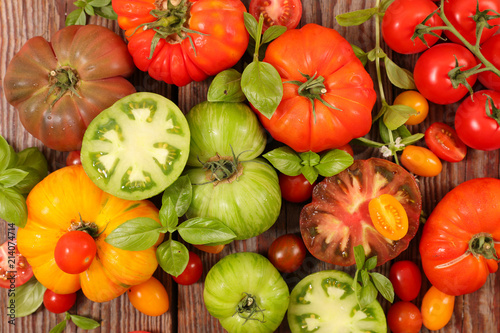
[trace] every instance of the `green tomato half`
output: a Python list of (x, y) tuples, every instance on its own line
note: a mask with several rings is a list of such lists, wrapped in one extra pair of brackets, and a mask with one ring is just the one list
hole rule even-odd
[(334, 270), (327, 270), (308, 275), (297, 284), (291, 292), (287, 318), (292, 333), (305, 333), (309, 332), (322, 333), (339, 333), (343, 332), (358, 333), (387, 333), (387, 327), (385, 314), (379, 302), (375, 300), (363, 309), (360, 310), (353, 287), (353, 278), (346, 272)]
[(180, 176), (184, 169), (189, 155), (190, 133), (189, 126), (183, 113), (173, 102), (158, 94), (146, 92), (142, 92), (129, 95), (119, 100), (109, 108), (101, 112), (89, 125), (84, 135), (81, 153), (82, 164), (86, 173), (96, 185), (104, 191), (122, 199), (135, 200), (147, 199), (162, 192)]
[(210, 314), (219, 320), (222, 326), (230, 333), (258, 333), (273, 332), (280, 326), (287, 310), (289, 299), (289, 288), (278, 271), (267, 258), (257, 253), (245, 252), (230, 254), (223, 258), (212, 267), (206, 276), (203, 295), (205, 305)]
[(257, 116), (247, 105), (242, 103), (216, 102), (202, 102), (191, 109), (186, 116), (191, 132), (191, 139), (190, 152), (187, 164), (191, 166), (199, 166), (204, 162), (218, 154), (222, 156), (233, 156), (233, 150), (240, 160), (250, 160), (259, 156), (264, 151), (267, 141), (265, 131), (258, 120)]

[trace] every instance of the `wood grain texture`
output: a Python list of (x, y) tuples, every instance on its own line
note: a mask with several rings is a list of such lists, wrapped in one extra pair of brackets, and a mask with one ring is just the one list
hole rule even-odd
[[(69, 312), (101, 320), (101, 327), (91, 332), (110, 332), (125, 333), (136, 330), (145, 330), (155, 333), (207, 333), (224, 332), (218, 321), (209, 315), (203, 304), (203, 281), (209, 269), (222, 257), (234, 252), (251, 251), (265, 255), (272, 241), (282, 234), (299, 232), (299, 215), (303, 205), (284, 202), (280, 216), (272, 228), (258, 237), (244, 241), (236, 241), (226, 247), (222, 253), (216, 255), (203, 253), (188, 245), (190, 249), (199, 253), (204, 263), (204, 271), (201, 281), (191, 286), (177, 286), (166, 273), (158, 271), (154, 274), (163, 282), (170, 294), (171, 310), (166, 314), (159, 317), (148, 317), (135, 310), (128, 301), (127, 296), (123, 295), (112, 301), (102, 304), (90, 302), (79, 292), (77, 303)], [(48, 149), (26, 132), (20, 123), (16, 110), (8, 104), (4, 96), (2, 81), (9, 61), (28, 39), (35, 36), (42, 36), (48, 39), (59, 29), (63, 27), (66, 13), (75, 8), (70, 0), (0, 0), (0, 133), (18, 151), (27, 147), (36, 146), (46, 155), (52, 171), (63, 166), (66, 154)], [(500, 275), (490, 275), (485, 286), (475, 293), (456, 298), (454, 315), (450, 323), (438, 332), (447, 333), (500, 332)], [(432, 178), (419, 178), (419, 184), (423, 197), (423, 209), (428, 214), (448, 191), (466, 180), (479, 177), (500, 177), (499, 151), (485, 152), (469, 149), (466, 159), (459, 163), (444, 163), (442, 174)], [(348, 41), (368, 51), (375, 47), (375, 21), (371, 20), (357, 27), (340, 27), (335, 20), (335, 15), (375, 5), (375, 1), (352, 0), (341, 1), (323, 0), (303, 0), (303, 13), (301, 24), (314, 23), (338, 30)], [(131, 80), (138, 91), (149, 91), (161, 94), (171, 99), (186, 113), (195, 105), (205, 100), (211, 79), (179, 88), (156, 81), (143, 72), (136, 71)], [(5, 309), (8, 300), (6, 290), (0, 290), (0, 332), (46, 333), (64, 317), (50, 313), (42, 307), (32, 316), (16, 319), (16, 325), (8, 325)], [(340, 269), (354, 274), (354, 267), (344, 268), (323, 263), (309, 255), (300, 269), (293, 273), (282, 275), (290, 288), (310, 273), (328, 269)], [(442, 106), (431, 104), (429, 116), (424, 123), (409, 128), (412, 133), (423, 132), (432, 122), (439, 121), (452, 125), (457, 104)], [(383, 46), (384, 50), (392, 60), (402, 67), (411, 70), (416, 60), (416, 55), (406, 56), (400, 55)], [(418, 242), (422, 229), (408, 247), (397, 259), (412, 259), (420, 265)], [(357, 159), (379, 156), (377, 150), (354, 146)], [(384, 79), (383, 84), (386, 100), (391, 101), (400, 91)], [(97, 18), (91, 18), (90, 22), (108, 27), (118, 34), (123, 35), (116, 23)], [(5, 221), (0, 221), (0, 242), (6, 241), (7, 235)], [(429, 287), (429, 283), (425, 278), (421, 292), (415, 303), (419, 306), (425, 292)], [(366, 68), (375, 81), (376, 77), (374, 63), (369, 63)], [(391, 262), (376, 269), (387, 276)], [(70, 323), (64, 332), (84, 332)], [(277, 332), (289, 332), (286, 319)], [(383, 308), (387, 310), (390, 304), (382, 299)], [(379, 100), (374, 109), (375, 114), (381, 106)], [(251, 0), (242, 0), (247, 6)], [(374, 140), (377, 134), (370, 134)], [(429, 332), (424, 327), (421, 332)]]

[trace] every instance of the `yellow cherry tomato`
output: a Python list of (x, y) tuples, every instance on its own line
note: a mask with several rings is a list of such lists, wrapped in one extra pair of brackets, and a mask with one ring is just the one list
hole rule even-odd
[(429, 108), (428, 102), (425, 97), (418, 92), (413, 90), (407, 90), (398, 95), (394, 101), (393, 105), (404, 105), (414, 108), (417, 114), (411, 116), (405, 123), (407, 125), (414, 125), (419, 124), (424, 121), (428, 114)]
[(453, 314), (454, 306), (455, 296), (448, 295), (442, 292), (432, 285), (431, 288), (427, 291), (422, 300), (421, 309), (422, 320), (425, 327), (430, 330), (438, 330), (444, 327), (450, 320)]
[(139, 311), (149, 316), (158, 316), (163, 314), (169, 310), (169, 299), (167, 291), (161, 282), (154, 277), (152, 277), (144, 283), (131, 287), (128, 291), (128, 298), (132, 305)]
[(405, 210), (401, 203), (393, 196), (389, 194), (383, 194), (369, 201), (369, 214), (373, 224), (375, 227), (383, 236), (392, 240), (398, 240), (404, 237), (408, 231), (408, 218)]
[(442, 170), (442, 164), (440, 159), (430, 150), (424, 147), (411, 145), (405, 147), (401, 156), (401, 162), (404, 167), (409, 171), (417, 175), (425, 177), (432, 177), (438, 175)]

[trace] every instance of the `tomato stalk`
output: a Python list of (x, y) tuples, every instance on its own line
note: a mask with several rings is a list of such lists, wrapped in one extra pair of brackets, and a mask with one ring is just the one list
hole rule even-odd
[(47, 100), (52, 93), (57, 92), (55, 99), (50, 105), (53, 105), (62, 97), (69, 91), (70, 93), (80, 97), (76, 89), (79, 81), (78, 74), (75, 70), (69, 67), (65, 66), (49, 72), (49, 83), (50, 87), (46, 99)]
[[(485, 107), (487, 116), (493, 119), (500, 125), (500, 109), (495, 106), (494, 102), (491, 97), (485, 94), (485, 95), (487, 99)], [(490, 108), (491, 106), (491, 110)]]
[[(250, 294), (246, 293), (241, 300), (237, 305), (236, 311), (234, 315), (238, 314), (238, 316), (245, 319), (245, 324), (249, 320), (256, 320), (261, 322), (265, 322), (264, 317), (264, 313), (262, 312), (266, 309), (262, 309), (257, 305), (256, 297)], [(262, 315), (262, 319), (252, 317), (260, 312)]]

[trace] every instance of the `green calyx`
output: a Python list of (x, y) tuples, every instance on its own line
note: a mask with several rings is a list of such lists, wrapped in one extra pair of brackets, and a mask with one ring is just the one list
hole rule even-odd
[(101, 235), (104, 231), (107, 228), (105, 228), (100, 232), (99, 233), (99, 228), (96, 223), (92, 222), (84, 221), (79, 213), (80, 219), (79, 221), (72, 221), (71, 225), (68, 231), (82, 231), (87, 233), (95, 239)]
[(493, 119), (500, 125), (500, 109), (495, 106), (494, 102), (490, 96), (486, 94), (484, 94), (486, 98), (485, 108), (487, 116)]
[(264, 313), (263, 313), (265, 309), (260, 308), (257, 303), (256, 297), (245, 292), (243, 297), (237, 305), (236, 311), (233, 316), (237, 315), (245, 320), (244, 324), (249, 320), (256, 320), (263, 323), (265, 322)]
[(473, 236), (469, 243), (469, 247), (468, 252), (472, 253), (476, 257), (482, 256), (487, 259), (493, 259), (498, 261), (499, 259), (496, 253), (495, 248), (495, 243), (493, 238), (489, 234), (481, 233)]
[(233, 157), (221, 156), (218, 154), (207, 161), (208, 162), (203, 163), (203, 167), (207, 172), (207, 177), (209, 181), (215, 183), (223, 181), (226, 181), (230, 183), (236, 179), (241, 174), (242, 170), (242, 166), (239, 162), (237, 157)]
[(471, 86), (467, 80), (467, 78), (478, 73), (478, 71), (482, 65), (481, 63), (473, 67), (466, 70), (461, 69), (465, 66), (460, 66), (458, 60), (455, 55), (455, 68), (454, 68), (448, 72), (448, 77), (450, 78), (453, 88), (458, 88), (461, 84), (465, 86), (468, 90), (471, 95), (473, 94), (473, 90)]
[(49, 90), (47, 95), (46, 100), (53, 94), (55, 94), (55, 99), (51, 103), (51, 107), (62, 97), (68, 92), (71, 94), (79, 95), (77, 91), (77, 88), (79, 80), (78, 73), (74, 69), (65, 66), (49, 72), (48, 76), (49, 82)]

